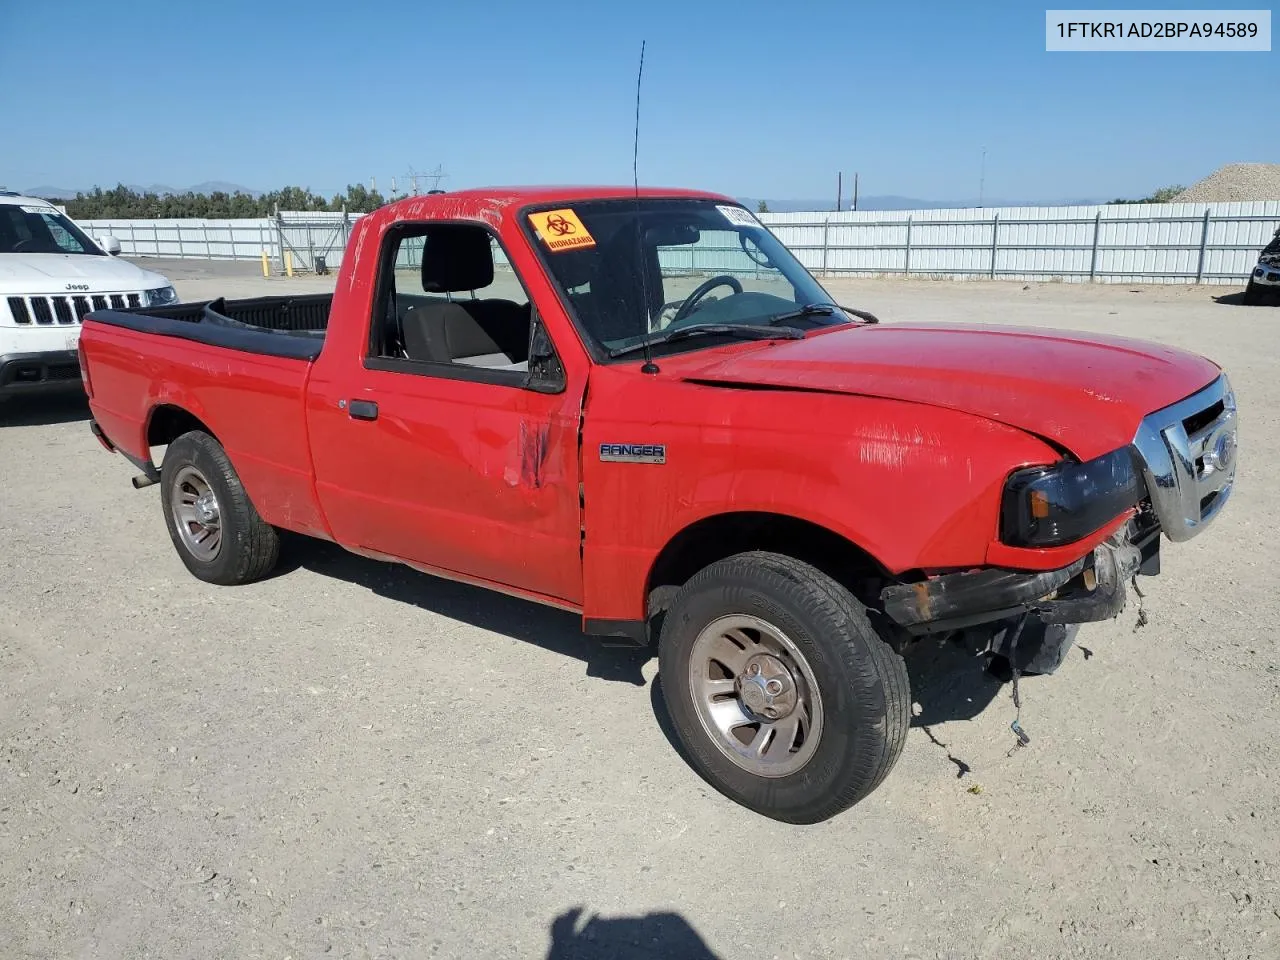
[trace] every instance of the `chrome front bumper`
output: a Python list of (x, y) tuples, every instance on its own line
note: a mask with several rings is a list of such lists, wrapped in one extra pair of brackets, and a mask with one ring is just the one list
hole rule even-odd
[(1280, 287), (1280, 264), (1271, 264), (1263, 262), (1259, 262), (1252, 273), (1251, 282), (1258, 286), (1271, 287)]
[(1186, 541), (1202, 531), (1222, 509), (1231, 494), (1235, 476), (1237, 455), (1236, 399), (1225, 373), (1208, 386), (1189, 397), (1144, 418), (1132, 444), (1138, 452), (1152, 508), (1163, 532), (1172, 541)]

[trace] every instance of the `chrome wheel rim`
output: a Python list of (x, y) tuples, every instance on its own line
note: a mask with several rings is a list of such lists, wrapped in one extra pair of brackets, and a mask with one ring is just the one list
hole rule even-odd
[(175, 527), (186, 549), (197, 559), (207, 562), (216, 558), (220, 551), (222, 536), (220, 509), (217, 498), (206, 478), (195, 467), (187, 465), (179, 469), (172, 486), (170, 503)]
[(735, 615), (717, 618), (703, 629), (693, 643), (688, 666), (688, 686), (702, 726), (717, 748), (737, 766), (755, 775), (773, 778), (790, 775), (802, 769), (812, 758), (821, 739), (823, 719), (821, 695), (810, 666), (793, 641), (780, 628), (752, 615)]

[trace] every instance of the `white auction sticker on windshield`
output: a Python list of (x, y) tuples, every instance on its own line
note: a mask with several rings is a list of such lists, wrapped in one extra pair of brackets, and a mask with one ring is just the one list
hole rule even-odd
[(47, 206), (25, 205), (20, 205), (20, 209), (25, 213), (40, 214), (52, 214), (57, 212), (53, 207)]
[(716, 208), (732, 225), (754, 227), (760, 226), (759, 221), (746, 209), (740, 207), (718, 204)]

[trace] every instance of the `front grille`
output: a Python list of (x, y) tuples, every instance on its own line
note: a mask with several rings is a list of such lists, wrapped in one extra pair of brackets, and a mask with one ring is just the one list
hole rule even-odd
[(1146, 417), (1134, 439), (1153, 509), (1165, 534), (1173, 541), (1186, 540), (1198, 533), (1213, 519), (1227, 501), (1233, 486), (1236, 463), (1236, 403), (1227, 378), (1222, 374), (1216, 381), (1194, 395)]
[(137, 292), (118, 294), (78, 295), (73, 296), (57, 295), (23, 297), (11, 296), (6, 298), (14, 323), (21, 325), (36, 324), (43, 325), (58, 324), (67, 325), (81, 323), (85, 315), (95, 310), (137, 308), (142, 305), (142, 294)]
[(1272, 282), (1280, 281), (1280, 272), (1269, 272), (1267, 275), (1267, 279)]
[(1183, 420), (1183, 426), (1188, 436), (1193, 436), (1217, 419), (1224, 410), (1224, 402), (1219, 400), (1201, 412), (1195, 413)]

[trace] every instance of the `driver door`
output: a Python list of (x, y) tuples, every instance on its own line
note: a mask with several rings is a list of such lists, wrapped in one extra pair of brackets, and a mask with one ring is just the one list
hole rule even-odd
[[(431, 225), (409, 223), (387, 233), (372, 318), (349, 318), (351, 328), (374, 329), (359, 357), (341, 355), (351, 365), (334, 373), (318, 363), (311, 381), (309, 419), (318, 495), (337, 542), (357, 550), (392, 557), (440, 572), (509, 587), (576, 607), (582, 602), (578, 453), (578, 428), (584, 384), (565, 374), (516, 270), (495, 271), (490, 258), (498, 240), (481, 225)], [(502, 329), (523, 311), (525, 356), (501, 356), (515, 349)], [(428, 235), (420, 263), (406, 241)], [(415, 312), (436, 311), (414, 331)]]

